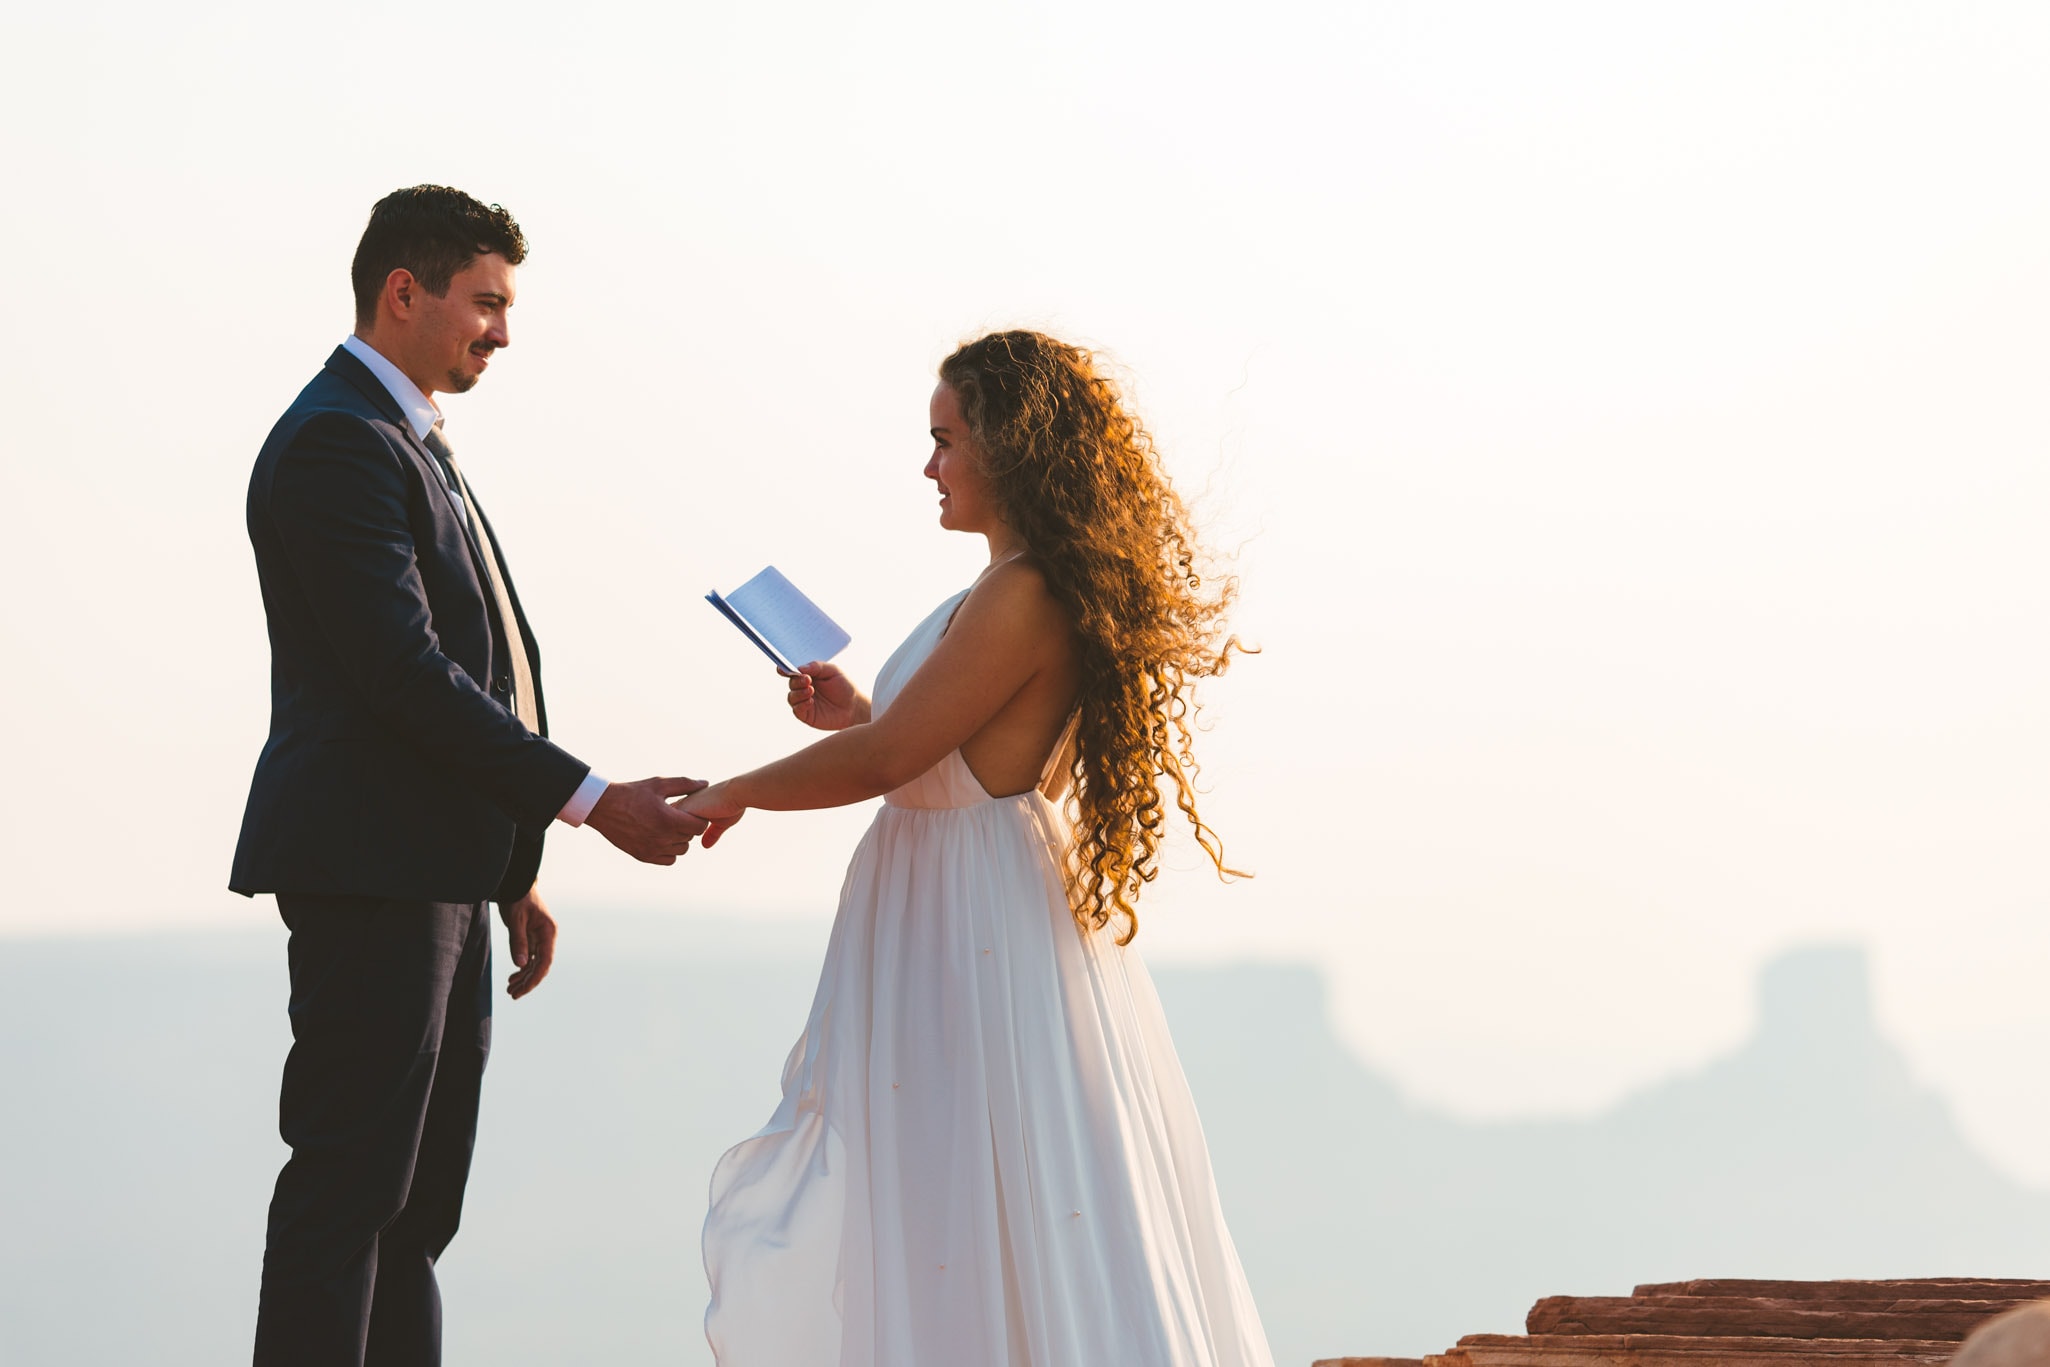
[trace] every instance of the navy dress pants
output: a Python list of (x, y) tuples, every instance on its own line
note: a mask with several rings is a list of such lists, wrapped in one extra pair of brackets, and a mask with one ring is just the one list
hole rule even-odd
[(279, 910), (289, 929), (292, 1043), (280, 1095), (280, 1133), (293, 1152), (278, 1177), (269, 1214), (254, 1357), (255, 1367), (432, 1367), (440, 1362), (441, 1312), (434, 1265), (456, 1232), (473, 1150), (481, 1080), (489, 1050), (491, 1000), (489, 905), (279, 894)]

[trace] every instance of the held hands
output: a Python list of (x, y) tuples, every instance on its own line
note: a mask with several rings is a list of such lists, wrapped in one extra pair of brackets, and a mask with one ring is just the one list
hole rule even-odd
[[(870, 701), (858, 691), (843, 670), (829, 662), (812, 661), (798, 673), (782, 675), (788, 682), (787, 701), (795, 718), (807, 725), (823, 731), (836, 731), (870, 721)], [(734, 795), (734, 779), (705, 786), (678, 805), (682, 810), (707, 824), (702, 837), (705, 848), (712, 848), (730, 827), (741, 819), (748, 807)]]
[[(587, 820), (616, 844), (648, 862), (670, 863), (688, 847), (690, 837), (701, 834), (704, 848), (712, 848), (730, 827), (739, 821), (748, 808), (733, 794), (733, 781), (710, 784), (688, 779), (651, 779), (638, 784), (610, 786)], [(858, 691), (845, 673), (830, 662), (812, 661), (796, 674), (787, 675), (789, 705), (796, 719), (818, 730), (835, 731), (870, 721), (870, 701)], [(651, 858), (600, 822), (608, 801), (618, 788), (641, 789), (656, 785), (660, 794), (653, 805), (690, 823), (690, 829), (668, 858)], [(666, 799), (683, 795), (681, 803)]]
[(702, 819), (707, 825), (703, 838), (703, 845), (709, 849), (715, 845), (727, 829), (739, 821), (748, 808), (734, 799), (731, 780), (706, 786), (678, 805), (692, 816)]
[(784, 676), (788, 682), (787, 702), (797, 720), (815, 729), (833, 731), (869, 721), (869, 702), (855, 688), (851, 680), (839, 667), (829, 662), (814, 661), (803, 666), (799, 673)]
[(672, 866), (688, 849), (692, 840), (707, 829), (707, 822), (670, 799), (696, 794), (707, 786), (701, 779), (656, 777), (631, 783), (609, 784), (584, 822), (599, 831), (611, 843), (642, 862)]

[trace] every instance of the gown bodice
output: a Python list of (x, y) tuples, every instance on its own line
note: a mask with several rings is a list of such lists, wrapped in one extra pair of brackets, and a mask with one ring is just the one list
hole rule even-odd
[[(957, 747), (923, 773), (883, 796), (890, 807), (924, 810), (964, 809), (997, 800), (978, 781)], [(871, 706), (872, 719), (881, 716), (937, 645), (969, 590), (964, 589), (939, 605), (891, 655), (877, 675)]]

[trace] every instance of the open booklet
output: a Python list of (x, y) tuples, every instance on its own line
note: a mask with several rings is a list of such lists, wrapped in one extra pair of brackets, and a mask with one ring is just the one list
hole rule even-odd
[(771, 565), (729, 594), (707, 593), (706, 598), (786, 673), (795, 674), (804, 663), (829, 660), (850, 642), (850, 636)]

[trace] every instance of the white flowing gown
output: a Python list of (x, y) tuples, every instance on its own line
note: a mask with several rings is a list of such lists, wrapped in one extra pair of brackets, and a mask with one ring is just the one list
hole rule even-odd
[[(1154, 989), (1136, 950), (1078, 930), (1063, 891), (1062, 862), (1070, 832), (1058, 808), (1038, 792), (992, 799), (956, 751), (887, 797), (850, 863), (810, 1018), (784, 1069), (781, 1103), (763, 1131), (727, 1152), (714, 1169), (702, 1245), (712, 1293), (705, 1328), (720, 1367), (1268, 1367), (1271, 1354), (1221, 1212), (1203, 1134)], [(879, 716), (935, 647), (965, 591), (940, 606), (884, 664), (872, 709)]]

